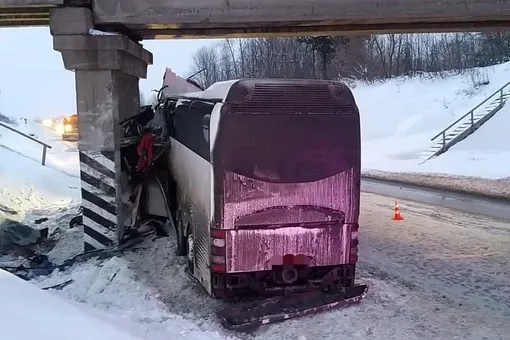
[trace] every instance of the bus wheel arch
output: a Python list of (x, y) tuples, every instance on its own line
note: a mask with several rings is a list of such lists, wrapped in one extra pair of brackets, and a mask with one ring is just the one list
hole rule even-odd
[(194, 241), (192, 229), (188, 224), (188, 228), (186, 230), (186, 243), (187, 261), (187, 265), (189, 272), (193, 274), (194, 272)]
[(177, 215), (176, 228), (176, 252), (178, 256), (187, 256), (188, 252), (187, 236), (189, 228), (189, 222), (185, 221), (183, 214), (181, 209), (178, 209)]

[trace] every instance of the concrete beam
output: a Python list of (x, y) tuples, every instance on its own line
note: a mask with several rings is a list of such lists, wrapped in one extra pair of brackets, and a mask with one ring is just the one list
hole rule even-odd
[(448, 31), (473, 30), (482, 27), (510, 27), (510, 1), (488, 0), (455, 1), (419, 0), (396, 1), (386, 0), (280, 0), (276, 1), (256, 0), (178, 0), (171, 1), (163, 0), (142, 1), (134, 0), (94, 0), (93, 11), (96, 24), (100, 26), (125, 26), (140, 33), (146, 39), (150, 38), (244, 36), (277, 35), (294, 35), (328, 33), (335, 31), (365, 33), (382, 32), (433, 31)]
[(225, 38), (247, 38), (270, 37), (296, 37), (321, 35), (338, 36), (348, 36), (378, 34), (407, 33), (437, 33), (470, 32), (498, 31), (510, 29), (510, 21), (500, 21), (496, 22), (459, 22), (437, 23), (416, 23), (410, 24), (406, 23), (392, 24), (370, 24), (342, 25), (338, 24), (332, 25), (288, 26), (278, 27), (274, 26), (262, 27), (239, 27), (217, 28), (166, 28), (150, 29), (130, 28), (135, 36), (145, 40), (152, 39), (202, 39)]
[(49, 13), (50, 9), (64, 4), (64, 0), (0, 0), (0, 27), (38, 26), (46, 26), (49, 22)]
[(53, 36), (68, 35), (89, 35), (90, 30), (94, 28), (94, 25), (92, 13), (90, 9), (77, 7), (78, 8), (60, 8), (51, 10), (49, 16), (51, 23), (50, 28), (50, 32)]
[(91, 10), (84, 8), (58, 8), (52, 10), (50, 14), (50, 30), (53, 36), (54, 49), (61, 52), (66, 69), (71, 70), (118, 70), (130, 75), (140, 78), (146, 78), (148, 65), (153, 63), (153, 56), (139, 44), (124, 36), (115, 34), (101, 35), (91, 35), (90, 33), (94, 26)]
[(147, 78), (147, 66), (153, 63), (153, 58), (152, 54), (136, 43), (123, 36), (117, 35), (103, 35), (99, 36), (81, 35), (69, 36), (54, 36), (54, 49), (61, 52), (63, 57), (64, 65), (68, 70), (118, 70), (138, 78)]
[(65, 1), (66, 0), (0, 0), (0, 8), (5, 7), (16, 7), (20, 8), (33, 7), (53, 7), (57, 6), (64, 5)]
[(444, 32), (510, 28), (510, 1), (492, 0), (450, 1), (424, 0), (280, 0), (276, 1), (258, 0), (186, 0), (152, 0), (148, 1), (130, 0), (27, 0), (0, 0), (0, 26), (48, 25), (48, 8), (67, 5), (88, 7), (92, 3), (95, 21), (98, 26), (107, 29), (120, 31), (143, 39), (166, 38), (198, 38), (299, 35), (324, 34), (361, 34), (407, 32)]

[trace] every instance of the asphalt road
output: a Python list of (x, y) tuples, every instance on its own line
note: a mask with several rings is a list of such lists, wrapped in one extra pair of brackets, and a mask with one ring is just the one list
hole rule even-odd
[(437, 189), (385, 180), (368, 179), (362, 178), (361, 190), (364, 192), (393, 197), (400, 200), (410, 200), (416, 202), (434, 205), (453, 209), (464, 212), (486, 216), (510, 221), (510, 200), (491, 198), (487, 198), (477, 195), (473, 195), (452, 191)]

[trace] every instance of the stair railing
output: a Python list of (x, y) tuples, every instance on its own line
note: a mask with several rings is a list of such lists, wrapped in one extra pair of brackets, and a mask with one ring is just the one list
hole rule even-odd
[(467, 113), (458, 119), (431, 139), (431, 141), (437, 141), (438, 137), (442, 137), (442, 145), (443, 151), (446, 146), (446, 134), (451, 128), (455, 126), (464, 119), (468, 116), (470, 116), (470, 122), (471, 124), (470, 129), (474, 129), (474, 112), (489, 101), (493, 99), (499, 94), (500, 103), (497, 108), (498, 110), (502, 108), (504, 104), (504, 89), (510, 85), (510, 82), (508, 82), (480, 103), (477, 106), (473, 108)]
[(52, 147), (51, 146), (32, 137), (13, 128), (8, 125), (1, 122), (0, 121), (0, 126), (5, 128), (18, 134), (30, 140), (39, 144), (43, 146), (42, 155), (42, 161), (41, 163), (44, 167), (46, 162), (47, 149), (51, 149)]

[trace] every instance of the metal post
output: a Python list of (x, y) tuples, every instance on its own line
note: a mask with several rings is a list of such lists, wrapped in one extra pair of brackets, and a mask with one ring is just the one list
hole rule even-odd
[(444, 151), (446, 144), (446, 132), (444, 131), (442, 132), (443, 144), (442, 142), (443, 146), (443, 151)]
[(474, 124), (474, 112), (473, 109), (470, 113), (471, 129), (472, 130), (473, 130)]
[(45, 166), (46, 159), (47, 147), (46, 145), (43, 145), (42, 161), (42, 165)]
[(501, 88), (500, 91), (500, 102), (502, 106), (503, 104), (503, 88)]

